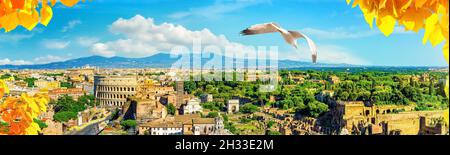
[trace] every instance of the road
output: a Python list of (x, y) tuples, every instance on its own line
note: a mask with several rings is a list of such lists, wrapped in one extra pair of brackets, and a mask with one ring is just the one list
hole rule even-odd
[(112, 114), (109, 115), (105, 118), (102, 119), (102, 121), (99, 121), (95, 123), (89, 125), (78, 131), (76, 131), (72, 133), (69, 134), (71, 135), (97, 135), (103, 130), (99, 128), (100, 123), (107, 121), (111, 118)]
[(88, 126), (79, 131), (77, 131), (71, 135), (98, 135), (100, 132), (99, 125), (101, 122), (97, 123), (95, 123)]

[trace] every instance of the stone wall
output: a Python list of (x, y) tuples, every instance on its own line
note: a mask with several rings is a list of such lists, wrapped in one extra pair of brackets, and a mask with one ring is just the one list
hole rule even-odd
[(108, 106), (119, 107), (123, 106), (126, 102), (128, 97), (136, 95), (137, 83), (137, 78), (135, 77), (124, 77), (104, 76), (96, 76), (94, 82), (94, 93), (96, 97), (96, 100), (103, 106)]

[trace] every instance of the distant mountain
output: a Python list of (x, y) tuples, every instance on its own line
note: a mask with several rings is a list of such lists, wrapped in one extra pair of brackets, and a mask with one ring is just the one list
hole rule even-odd
[[(69, 60), (61, 62), (57, 62), (46, 64), (24, 65), (0, 65), (0, 69), (64, 69), (77, 68), (89, 65), (101, 68), (170, 68), (172, 65), (174, 63), (181, 58), (173, 58), (168, 54), (161, 53), (148, 57), (138, 58), (113, 57), (109, 58), (100, 56), (92, 56)], [(309, 68), (332, 67), (356, 67), (358, 66), (346, 64), (313, 64), (308, 62), (304, 62), (288, 60), (279, 60), (278, 63), (279, 68), (287, 69), (290, 68)], [(236, 60), (237, 63), (241, 63), (248, 64), (247, 60), (237, 59)], [(203, 63), (208, 61), (210, 59), (202, 59)], [(195, 58), (199, 55), (194, 55), (193, 58)], [(187, 64), (189, 62), (182, 62)], [(224, 57), (221, 59), (224, 60)], [(225, 61), (222, 62), (225, 63)]]
[(113, 57), (109, 58), (100, 56), (94, 56), (86, 57), (59, 62), (55, 62), (46, 64), (24, 65), (0, 65), (0, 69), (64, 69), (77, 68), (89, 65), (89, 66), (93, 66), (103, 68), (165, 68), (170, 67), (170, 65), (178, 60), (177, 58), (170, 58), (170, 54), (158, 54), (153, 56), (142, 58), (135, 58)]

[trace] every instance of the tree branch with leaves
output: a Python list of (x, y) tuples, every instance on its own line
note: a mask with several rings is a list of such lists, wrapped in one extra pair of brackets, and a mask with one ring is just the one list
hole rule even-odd
[[(15, 29), (19, 26), (23, 27), (30, 31), (32, 30), (39, 24), (46, 26), (49, 24), (53, 16), (53, 11), (52, 7), (56, 6), (57, 0), (0, 0), (0, 29), (4, 29), (7, 33)], [(80, 0), (59, 0), (60, 3), (67, 7), (71, 7), (77, 4)], [(84, 2), (86, 0), (82, 0)]]

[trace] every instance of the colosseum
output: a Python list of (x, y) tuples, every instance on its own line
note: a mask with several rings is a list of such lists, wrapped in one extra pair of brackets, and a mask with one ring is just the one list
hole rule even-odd
[(127, 101), (127, 97), (136, 95), (136, 91), (138, 83), (137, 77), (131, 76), (126, 77), (118, 76), (95, 76), (94, 85), (94, 93), (97, 101), (101, 106), (122, 107)]

